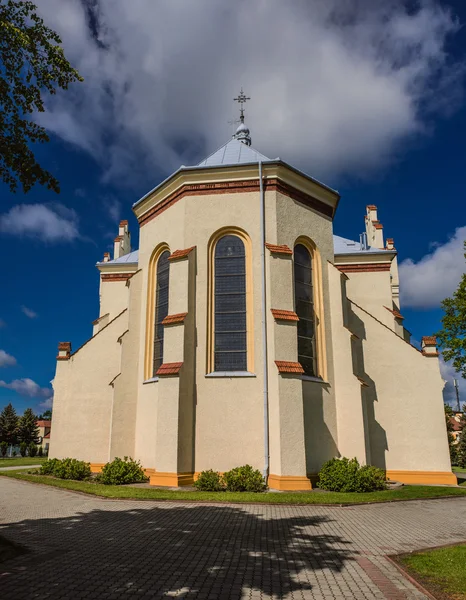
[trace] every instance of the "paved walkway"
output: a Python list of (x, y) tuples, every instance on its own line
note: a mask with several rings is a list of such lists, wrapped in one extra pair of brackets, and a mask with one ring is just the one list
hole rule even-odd
[(30, 465), (20, 465), (4, 467), (0, 467), (0, 471), (20, 470), (25, 469), (29, 469), (36, 468), (42, 466), (39, 464), (32, 464)]
[(30, 552), (0, 564), (0, 599), (5, 600), (54, 599), (136, 599), (182, 597), (202, 599), (290, 598), (309, 599), (408, 599), (426, 598), (383, 557), (387, 554), (466, 540), (466, 499), (433, 500), (342, 508), (303, 506), (217, 505), (105, 500), (0, 477), (0, 536), (26, 546)]

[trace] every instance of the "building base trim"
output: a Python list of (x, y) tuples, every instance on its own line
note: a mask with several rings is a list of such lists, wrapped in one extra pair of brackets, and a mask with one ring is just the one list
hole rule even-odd
[(271, 474), (268, 478), (268, 484), (269, 488), (278, 490), (283, 491), (305, 491), (312, 490), (312, 486), (311, 482), (309, 478), (305, 476), (299, 476), (277, 475)]
[(150, 478), (150, 485), (159, 486), (171, 487), (175, 487), (188, 486), (193, 485), (194, 481), (194, 475), (192, 472), (190, 473), (162, 472), (154, 471), (148, 474)]
[(457, 479), (453, 472), (449, 471), (416, 471), (394, 470), (387, 470), (386, 475), (387, 479), (398, 481), (407, 484), (439, 485), (457, 485)]
[(103, 467), (106, 463), (92, 463), (91, 461), (90, 466), (90, 468), (92, 473), (99, 473), (101, 472)]

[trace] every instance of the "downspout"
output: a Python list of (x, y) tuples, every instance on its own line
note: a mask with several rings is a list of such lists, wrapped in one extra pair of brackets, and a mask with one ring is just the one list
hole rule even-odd
[(263, 398), (264, 420), (264, 464), (263, 475), (265, 482), (267, 482), (269, 471), (269, 417), (268, 394), (268, 356), (267, 333), (267, 310), (266, 287), (265, 245), (265, 198), (263, 186), (262, 163), (259, 159), (258, 167), (259, 171), (260, 201), (261, 203), (260, 215), (261, 223), (261, 260), (262, 282), (262, 338), (263, 360)]

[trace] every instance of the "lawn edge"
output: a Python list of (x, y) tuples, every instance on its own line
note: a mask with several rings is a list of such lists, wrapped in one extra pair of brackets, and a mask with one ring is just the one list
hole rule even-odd
[(36, 481), (14, 476), (13, 471), (8, 472), (0, 472), (0, 476), (7, 477), (27, 484), (40, 485), (48, 488), (52, 488), (90, 497), (98, 498), (103, 500), (118, 501), (145, 502), (149, 501), (158, 502), (194, 504), (199, 503), (206, 504), (266, 506), (309, 506), (333, 508), (348, 508), (356, 506), (387, 504), (399, 502), (427, 501), (432, 500), (441, 500), (465, 498), (466, 494), (438, 496), (414, 498), (399, 498), (383, 500), (378, 500), (354, 502), (328, 503), (306, 502), (265, 502), (260, 500), (256, 502), (246, 501), (199, 499), (154, 498), (118, 497), (107, 496), (87, 491), (77, 490), (52, 484)]
[[(385, 559), (399, 571), (408, 581), (429, 598), (429, 600), (438, 600), (438, 598), (431, 593), (428, 589), (423, 586), (421, 582), (416, 579), (407, 569), (404, 565), (400, 564), (395, 558), (407, 553), (402, 554), (392, 555), (385, 555)], [(415, 550), (416, 553), (423, 550)]]

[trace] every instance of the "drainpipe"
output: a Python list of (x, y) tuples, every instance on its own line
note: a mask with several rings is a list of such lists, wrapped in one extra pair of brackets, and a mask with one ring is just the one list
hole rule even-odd
[(268, 394), (268, 357), (267, 334), (267, 313), (266, 290), (265, 244), (265, 198), (263, 186), (262, 163), (260, 160), (258, 164), (259, 172), (260, 198), (261, 204), (260, 216), (261, 220), (261, 260), (262, 282), (262, 337), (263, 359), (263, 398), (264, 420), (264, 463), (263, 476), (266, 483), (269, 472), (269, 417)]

